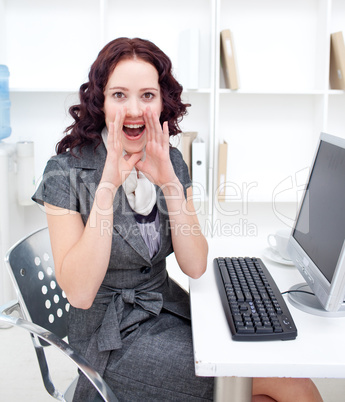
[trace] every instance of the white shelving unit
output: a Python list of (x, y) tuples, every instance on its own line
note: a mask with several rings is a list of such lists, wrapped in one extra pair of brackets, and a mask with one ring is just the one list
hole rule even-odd
[[(231, 202), (296, 202), (296, 177), (309, 166), (320, 131), (345, 137), (345, 91), (329, 90), (329, 67), (330, 33), (342, 30), (345, 34), (345, 2), (341, 0), (215, 0), (176, 0), (172, 2), (153, 0), (129, 0), (125, 2), (113, 0), (61, 0), (57, 1), (33, 0), (0, 0), (0, 63), (9, 65), (12, 108), (11, 117), (13, 134), (7, 141), (34, 140), (36, 145), (36, 169), (38, 178), (69, 121), (67, 107), (75, 102), (79, 86), (86, 80), (89, 67), (104, 44), (118, 36), (143, 37), (151, 40), (164, 50), (172, 60), (177, 78), (186, 61), (180, 59), (179, 50), (186, 30), (198, 30), (200, 36), (198, 76), (200, 87), (193, 89), (185, 88), (183, 98), (192, 104), (189, 114), (180, 125), (184, 131), (197, 131), (206, 143), (209, 183), (207, 214), (216, 217), (220, 206), (214, 196), (217, 184), (218, 144), (225, 140), (228, 144), (227, 198)], [(238, 66), (240, 89), (234, 92), (225, 88), (220, 63), (220, 31), (227, 28), (233, 32)]]
[[(288, 2), (269, 0), (217, 0), (216, 47), (215, 132), (215, 151), (214, 166), (217, 166), (217, 145), (223, 141), (228, 142), (227, 199), (243, 206), (252, 202), (264, 202), (274, 204), (298, 201), (321, 130), (345, 138), (344, 112), (345, 104), (344, 91), (329, 90), (329, 69), (330, 33), (345, 30), (345, 4), (340, 0), (293, 0)], [(239, 75), (240, 89), (236, 91), (225, 89), (223, 75), (219, 61), (219, 31), (229, 28), (233, 33)], [(225, 215), (227, 210), (234, 212), (229, 205), (220, 205), (214, 197), (213, 220)]]

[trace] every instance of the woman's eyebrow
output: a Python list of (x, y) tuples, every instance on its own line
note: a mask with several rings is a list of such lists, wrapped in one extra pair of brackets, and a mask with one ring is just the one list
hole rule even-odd
[[(125, 87), (117, 86), (113, 86), (115, 87), (111, 87), (107, 90), (118, 90), (129, 91), (129, 89)], [(156, 87), (149, 87), (145, 88), (141, 88), (140, 91), (146, 91), (150, 90), (153, 91), (157, 91), (158, 93), (159, 89)]]
[(147, 88), (142, 88), (141, 91), (148, 91), (149, 90), (154, 91), (158, 91), (160, 90), (156, 87), (149, 87)]
[(115, 90), (115, 89), (119, 90), (128, 91), (128, 88), (123, 87), (119, 86), (115, 86), (108, 89), (109, 90)]

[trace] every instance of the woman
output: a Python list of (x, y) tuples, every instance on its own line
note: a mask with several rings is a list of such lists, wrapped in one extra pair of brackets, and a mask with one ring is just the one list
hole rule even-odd
[[(165, 257), (173, 251), (183, 272), (194, 279), (205, 273), (208, 247), (200, 228), (193, 204), (191, 183), (186, 166), (179, 151), (169, 145), (169, 136), (180, 133), (178, 122), (186, 113), (187, 104), (181, 102), (182, 88), (173, 77), (169, 58), (151, 42), (139, 39), (120, 38), (108, 43), (99, 54), (89, 73), (89, 81), (80, 87), (80, 104), (69, 108), (75, 123), (66, 129), (66, 135), (57, 146), (57, 155), (48, 162), (42, 184), (34, 196), (34, 200), (45, 205), (54, 258), (57, 279), (72, 305), (69, 315), (69, 342), (78, 351), (85, 356), (106, 380), (121, 401), (192, 401), (213, 400), (213, 378), (196, 378), (194, 371), (188, 295), (167, 276)], [(97, 398), (96, 393), (82, 375), (77, 387), (75, 400), (85, 401)], [(258, 381), (258, 394), (268, 394), (269, 386), (279, 380), (263, 380)], [(301, 391), (308, 380), (303, 381), (295, 388)]]

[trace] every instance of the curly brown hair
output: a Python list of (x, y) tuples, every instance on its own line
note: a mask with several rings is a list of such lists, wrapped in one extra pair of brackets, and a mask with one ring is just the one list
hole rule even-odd
[(55, 148), (58, 154), (89, 143), (94, 143), (96, 148), (101, 142), (101, 132), (105, 125), (105, 118), (103, 110), (104, 100), (104, 91), (110, 75), (114, 70), (119, 61), (126, 59), (140, 59), (153, 65), (158, 72), (160, 89), (161, 89), (163, 108), (160, 118), (160, 122), (168, 121), (169, 135), (173, 136), (181, 132), (178, 124), (187, 113), (187, 108), (191, 105), (182, 103), (181, 98), (183, 88), (172, 75), (172, 63), (168, 56), (154, 44), (150, 41), (138, 38), (131, 39), (122, 37), (109, 42), (99, 53), (89, 72), (89, 81), (81, 85), (79, 92), (80, 104), (74, 105), (69, 108), (69, 113), (75, 121), (64, 130), (65, 135)]

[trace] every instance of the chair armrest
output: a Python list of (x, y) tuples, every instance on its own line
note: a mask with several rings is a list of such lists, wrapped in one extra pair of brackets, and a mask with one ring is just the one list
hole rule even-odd
[(42, 327), (21, 318), (17, 318), (6, 314), (6, 312), (14, 308), (17, 302), (11, 302), (4, 306), (0, 307), (0, 321), (6, 324), (24, 329), (57, 348), (77, 366), (84, 374), (98, 391), (102, 397), (107, 402), (118, 402), (118, 400), (112, 391), (96, 370), (94, 370), (83, 357), (76, 353), (70, 345), (49, 331)]
[(18, 313), (21, 318), (22, 318), (22, 315), (19, 303), (17, 300), (13, 300), (1, 306), (0, 307), (0, 315), (11, 315), (14, 311)]

